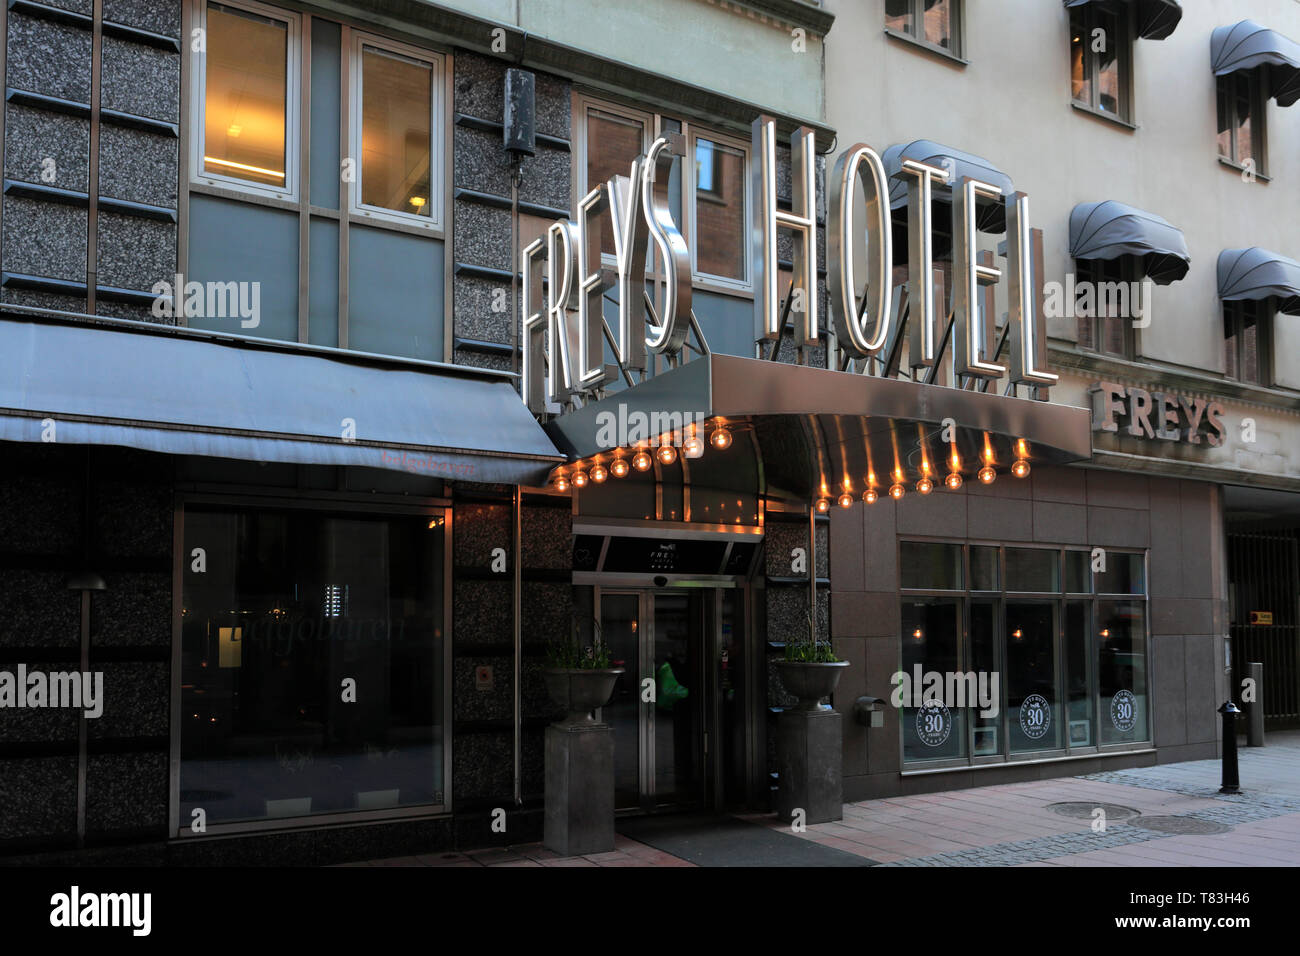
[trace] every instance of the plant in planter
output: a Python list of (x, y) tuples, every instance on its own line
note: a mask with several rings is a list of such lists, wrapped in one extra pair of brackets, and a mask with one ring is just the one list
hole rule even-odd
[(590, 713), (609, 702), (623, 668), (612, 666), (608, 647), (600, 639), (599, 623), (593, 622), (596, 639), (592, 645), (583, 646), (576, 625), (567, 640), (550, 643), (547, 648), (547, 664), (542, 673), (548, 692), (558, 705), (565, 709), (567, 716), (560, 724), (569, 727), (596, 723)]
[(829, 711), (831, 706), (822, 704), (821, 700), (832, 694), (844, 669), (849, 666), (849, 662), (839, 660), (834, 653), (831, 642), (818, 640), (811, 613), (808, 617), (809, 628), (804, 636), (786, 642), (784, 659), (777, 662), (778, 673), (784, 688), (799, 699), (798, 710), (809, 711)]

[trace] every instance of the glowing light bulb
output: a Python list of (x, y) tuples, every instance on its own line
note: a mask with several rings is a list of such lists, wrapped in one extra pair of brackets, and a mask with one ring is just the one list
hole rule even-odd
[(671, 465), (676, 461), (677, 455), (677, 450), (672, 444), (666, 444), (660, 446), (656, 454), (659, 461), (665, 465)]
[(1013, 464), (1011, 470), (1012, 474), (1018, 478), (1025, 478), (1030, 472), (1030, 466), (1027, 460), (1023, 459), (1018, 459)]
[(838, 502), (841, 508), (850, 508), (854, 502), (854, 498), (851, 494), (846, 492), (839, 497)]
[(896, 500), (901, 499), (905, 493), (905, 487), (900, 483), (896, 482), (889, 488), (889, 495)]
[(611, 463), (610, 472), (617, 478), (624, 478), (629, 472), (629, 465), (626, 459), (618, 457)]
[(588, 482), (588, 476), (586, 472), (580, 469), (575, 471), (572, 477), (572, 483), (574, 487), (581, 488), (586, 486)]
[(996, 471), (989, 465), (985, 465), (978, 471), (978, 477), (981, 482), (985, 484), (992, 484), (996, 477)]
[(862, 499), (865, 504), (872, 504), (876, 502), (878, 498), (878, 494), (874, 488), (870, 488), (863, 492)]
[(957, 472), (953, 471), (946, 476), (945, 481), (946, 486), (951, 490), (957, 490), (962, 486), (963, 482), (962, 476)]
[(590, 470), (590, 480), (596, 483), (602, 483), (608, 478), (608, 471), (603, 465), (597, 464)]
[(633, 459), (632, 464), (637, 471), (644, 472), (649, 470), (653, 464), (651, 456), (646, 451), (642, 450), (637, 452)]
[(720, 425), (712, 434), (710, 440), (712, 444), (716, 449), (723, 450), (727, 449), (732, 443), (732, 436), (728, 429)]
[(923, 495), (929, 494), (933, 489), (933, 483), (927, 474), (926, 476), (921, 476), (916, 485), (917, 492)]
[(695, 459), (702, 457), (704, 450), (704, 444), (702, 440), (693, 434), (683, 443), (683, 453), (686, 458)]
[(567, 492), (570, 487), (570, 481), (565, 475), (558, 475), (554, 482), (554, 487), (561, 492)]
[(824, 514), (828, 512), (830, 507), (829, 499), (821, 498), (815, 502), (815, 509), (817, 513)]

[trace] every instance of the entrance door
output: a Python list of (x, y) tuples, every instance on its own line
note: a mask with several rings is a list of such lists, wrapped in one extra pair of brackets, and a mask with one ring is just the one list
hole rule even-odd
[(720, 806), (743, 798), (745, 769), (741, 621), (737, 591), (709, 588), (684, 588), (668, 590), (601, 591), (601, 635), (617, 665), (625, 668), (613, 698), (601, 715), (615, 730), (615, 808), (651, 810), (665, 807)]

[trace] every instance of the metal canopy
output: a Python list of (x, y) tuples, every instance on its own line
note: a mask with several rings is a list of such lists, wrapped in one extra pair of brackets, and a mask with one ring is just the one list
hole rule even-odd
[[(1163, 40), (1172, 34), (1180, 22), (1183, 11), (1177, 0), (1126, 0), (1135, 7), (1137, 36), (1141, 38), (1155, 40)], [(1069, 8), (1078, 7), (1095, 1), (1093, 0), (1065, 0), (1065, 6)]]
[[(973, 480), (987, 446), (996, 469), (1005, 472), (1015, 458), (1016, 440), (1026, 441), (1031, 464), (1062, 464), (1091, 458), (1090, 414), (1086, 409), (941, 386), (723, 355), (714, 353), (549, 422), (546, 427), (558, 447), (573, 458), (609, 458), (611, 449), (601, 446), (598, 436), (609, 416), (676, 412), (698, 414), (730, 429), (736, 441), (723, 452), (706, 445), (703, 457), (690, 462), (691, 482), (714, 487), (735, 487), (737, 473), (758, 474), (758, 492), (801, 500), (848, 491), (861, 495), (869, 473), (886, 489), (896, 468), (902, 468), (908, 482), (915, 482), (926, 462), (937, 485), (946, 473), (955, 446), (966, 480)], [(953, 445), (942, 440), (944, 419), (954, 422)], [(747, 453), (757, 458), (757, 470), (735, 456)]]
[(1075, 205), (1070, 216), (1070, 255), (1076, 259), (1114, 259), (1124, 255), (1143, 259), (1144, 273), (1158, 284), (1164, 285), (1184, 278), (1189, 268), (1190, 256), (1183, 233), (1160, 216), (1111, 200)]
[(1271, 296), (1279, 298), (1278, 311), (1300, 316), (1300, 263), (1256, 246), (1244, 249), (1225, 249), (1219, 255), (1217, 265), (1218, 293), (1222, 300), (1264, 299)]
[[(891, 145), (881, 157), (887, 175), (890, 179), (890, 209), (905, 207), (907, 203), (907, 182), (897, 176), (905, 159), (948, 169), (951, 184), (965, 176), (1001, 188), (1006, 195), (1014, 191), (1014, 185), (1010, 177), (987, 160), (975, 155), (927, 140), (917, 140), (909, 143)], [(1005, 208), (1002, 203), (985, 201), (980, 204), (977, 222), (981, 230), (1000, 233), (1005, 231)], [(952, 188), (935, 183), (932, 194), (935, 202), (951, 203)], [(940, 223), (947, 227), (946, 219)]]
[(1266, 68), (1269, 73), (1269, 91), (1280, 107), (1288, 107), (1300, 99), (1300, 44), (1283, 35), (1249, 20), (1244, 20), (1234, 25), (1219, 27), (1213, 31), (1211, 39), (1211, 62), (1214, 73), (1220, 76), (1247, 69)]
[(0, 440), (30, 442), (48, 440), (43, 420), (53, 420), (53, 437), (58, 443), (119, 445), (163, 453), (268, 462), (385, 468), (419, 476), (517, 484), (538, 484), (561, 459), (506, 377), (365, 356), (324, 357), (265, 342), (213, 341), (183, 332), (27, 321), (0, 319)]

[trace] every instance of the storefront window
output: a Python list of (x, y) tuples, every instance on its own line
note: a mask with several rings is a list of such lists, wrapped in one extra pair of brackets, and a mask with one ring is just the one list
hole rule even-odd
[[(1106, 550), (1104, 557), (1089, 550), (905, 541), (900, 543), (900, 583), (902, 588), (901, 671), (909, 691), (928, 679), (943, 688), (939, 705), (924, 706), (919, 688), (903, 700), (900, 713), (904, 759), (908, 762), (957, 764), (1095, 752), (1100, 748), (1149, 741), (1147, 670), (1145, 554)], [(969, 566), (968, 584), (962, 577), (962, 567)]]
[(208, 825), (327, 814), (444, 805), (444, 518), (438, 514), (385, 519), (310, 511), (212, 510), (194, 507), (186, 509), (181, 648), (180, 804), (182, 833), (200, 809)]

